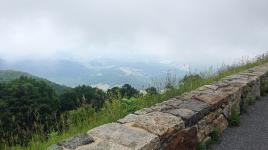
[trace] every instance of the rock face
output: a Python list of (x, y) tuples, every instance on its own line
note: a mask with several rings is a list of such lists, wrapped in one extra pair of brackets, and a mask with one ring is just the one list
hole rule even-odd
[(223, 113), (223, 110), (221, 108), (213, 112), (211, 112), (201, 120), (196, 125), (198, 129), (197, 137), (199, 142), (202, 142), (205, 138), (209, 136), (209, 135), (213, 130), (214, 129), (220, 129), (220, 131), (223, 131), (228, 126), (228, 122), (227, 120), (222, 113)]
[(165, 150), (179, 150), (177, 149), (184, 150), (196, 150), (197, 145), (198, 141), (197, 136), (197, 128), (195, 127), (190, 127), (192, 128), (187, 128), (183, 130), (182, 130), (178, 133), (171, 139), (167, 142), (167, 144), (164, 149)]
[(85, 134), (81, 134), (65, 140), (58, 143), (58, 145), (69, 149), (75, 149), (79, 147), (80, 146), (89, 144), (93, 142), (94, 141), (92, 137), (87, 134), (83, 133)]
[(242, 110), (261, 96), (268, 92), (268, 64), (255, 67), (240, 73), (226, 77), (209, 85), (202, 86), (194, 91), (170, 99), (166, 101), (152, 106), (152, 107), (139, 110), (117, 121), (117, 123), (111, 123), (100, 126), (93, 129), (84, 134), (78, 135), (60, 142), (47, 148), (49, 150), (195, 150), (199, 142), (203, 142), (210, 138), (210, 134), (216, 129), (222, 133), (228, 126), (228, 120), (235, 114), (240, 114), (240, 110)]
[(58, 142), (57, 145), (53, 145), (47, 148), (49, 150), (62, 150), (67, 149), (74, 150), (78, 148), (80, 146), (86, 145), (91, 143), (94, 142), (93, 138), (89, 135), (85, 133), (82, 134), (78, 135), (77, 135), (68, 139)]
[(141, 115), (133, 122), (129, 122), (131, 123), (127, 124), (133, 127), (136, 127), (144, 129), (153, 134), (157, 135), (162, 138), (167, 137), (174, 132), (175, 132), (184, 128), (185, 126), (183, 120), (180, 118), (166, 113), (158, 112), (153, 112), (145, 115)]

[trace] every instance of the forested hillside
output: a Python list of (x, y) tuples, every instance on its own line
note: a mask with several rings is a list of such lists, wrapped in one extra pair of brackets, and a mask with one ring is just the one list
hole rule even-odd
[(33, 131), (43, 132), (48, 131), (56, 127), (55, 121), (57, 121), (59, 117), (58, 106), (58, 99), (54, 89), (47, 85), (47, 83), (43, 81), (39, 81), (31, 78), (25, 77), (21, 77), (18, 79), (16, 79), (9, 82), (0, 83), (0, 133), (0, 140), (5, 143), (9, 145), (19, 144), (24, 146), (28, 142), (31, 137)]
[(44, 81), (45, 82), (50, 86), (54, 88), (58, 94), (59, 94), (63, 93), (64, 90), (68, 88), (68, 87), (61, 85), (55, 83), (50, 81), (33, 75), (28, 73), (19, 71), (11, 70), (0, 70), (0, 82), (6, 82), (20, 78), (21, 76), (30, 77), (35, 79)]
[[(68, 111), (72, 111), (81, 107), (91, 107), (94, 112), (97, 112), (101, 109), (105, 102), (117, 98), (121, 95), (126, 98), (135, 97), (139, 95), (139, 91), (127, 84), (121, 87), (116, 87), (105, 92), (100, 89), (84, 85), (73, 88), (64, 88), (64, 91), (60, 92), (56, 92), (55, 83), (36, 77), (34, 77), (29, 74), (20, 72), (8, 71), (1, 72), (0, 93), (0, 150), (3, 145), (13, 146), (11, 145), (19, 145), (26, 146), (32, 138), (32, 136), (37, 134), (45, 139), (51, 131), (55, 131), (59, 132), (68, 128), (69, 115)], [(18, 76), (20, 75), (26, 75), (24, 76)]]

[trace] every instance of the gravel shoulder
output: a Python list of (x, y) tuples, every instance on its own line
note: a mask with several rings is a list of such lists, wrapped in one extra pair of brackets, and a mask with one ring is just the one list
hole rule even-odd
[(241, 115), (241, 122), (240, 127), (235, 127), (227, 128), (223, 133), (220, 139), (221, 143), (219, 144), (214, 145), (210, 148), (213, 150), (268, 150), (268, 96), (266, 96), (257, 101), (253, 106), (250, 106), (247, 113)]

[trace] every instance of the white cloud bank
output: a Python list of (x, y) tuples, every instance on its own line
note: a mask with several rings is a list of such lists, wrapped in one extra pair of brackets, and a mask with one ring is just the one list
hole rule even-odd
[(142, 70), (134, 68), (126, 67), (119, 67), (118, 70), (119, 70), (126, 76), (143, 76)]
[(149, 57), (175, 61), (185, 63), (219, 63), (224, 61), (228, 63), (243, 56), (254, 56), (266, 51), (268, 46), (267, 40), (268, 38), (268, 0), (205, 0), (201, 1), (195, 0), (137, 0), (133, 1), (125, 0), (93, 0), (89, 1), (85, 0), (78, 1), (68, 0), (48, 0), (44, 1), (28, 0), (0, 0), (0, 58), (11, 60), (28, 59), (51, 59), (67, 58), (82, 61), (99, 58), (106, 58), (123, 59), (133, 58), (139, 60)]

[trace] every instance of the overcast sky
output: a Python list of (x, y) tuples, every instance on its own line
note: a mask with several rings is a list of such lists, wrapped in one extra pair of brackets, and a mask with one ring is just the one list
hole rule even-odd
[(127, 59), (130, 58), (138, 59), (155, 58), (163, 60), (168, 60), (186, 63), (210, 63), (222, 61), (228, 62), (244, 56), (252, 57), (268, 50), (268, 0), (41, 0), (0, 0), (0, 58), (10, 60), (33, 59), (69, 59), (83, 61), (99, 58)]

